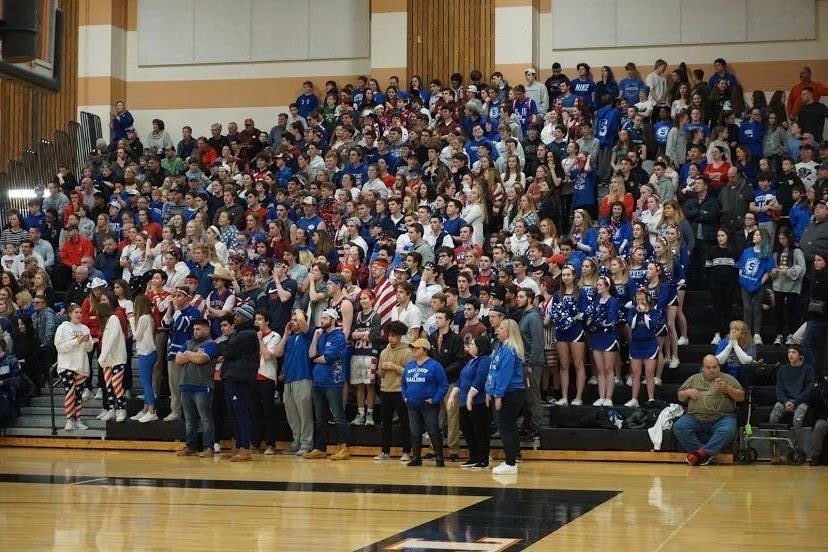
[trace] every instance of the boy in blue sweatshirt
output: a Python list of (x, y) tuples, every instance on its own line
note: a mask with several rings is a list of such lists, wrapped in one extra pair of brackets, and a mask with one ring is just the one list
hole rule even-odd
[(408, 410), (412, 439), (412, 451), (413, 457), (408, 466), (422, 466), (422, 436), (424, 428), (429, 435), (434, 452), (437, 467), (444, 467), (443, 444), (438, 418), (441, 403), (448, 389), (448, 382), (444, 368), (439, 362), (428, 356), (431, 346), (426, 338), (418, 338), (409, 344), (415, 357), (405, 365), (401, 384), (401, 391)]
[(167, 351), (167, 361), (169, 384), (171, 395), (170, 407), (171, 412), (163, 421), (173, 421), (178, 419), (182, 416), (181, 395), (180, 389), (183, 378), (183, 368), (175, 363), (176, 354), (187, 351), (187, 342), (193, 339), (193, 332), (194, 322), (202, 318), (201, 313), (194, 307), (190, 305), (192, 297), (189, 288), (182, 286), (175, 289), (175, 295), (169, 306), (162, 321), (162, 327), (169, 331)]
[(798, 344), (792, 344), (787, 347), (788, 364), (779, 367), (776, 374), (776, 401), (769, 418), (770, 423), (776, 424), (789, 414), (792, 414), (793, 420), (792, 430), (795, 441), (799, 441), (800, 433), (808, 407), (806, 400), (815, 380), (813, 368), (809, 365), (804, 363), (803, 348)]
[(312, 112), (318, 108), (319, 104), (319, 99), (313, 92), (313, 84), (310, 80), (303, 83), (303, 90), (302, 94), (298, 96), (295, 103), (296, 103), (298, 109), (299, 115), (307, 119)]

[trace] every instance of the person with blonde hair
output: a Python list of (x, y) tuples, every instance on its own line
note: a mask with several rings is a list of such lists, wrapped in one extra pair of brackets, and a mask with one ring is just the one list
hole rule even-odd
[(505, 461), (491, 470), (494, 475), (518, 474), (517, 458), (520, 450), (520, 441), (517, 423), (517, 419), (526, 399), (526, 388), (524, 368), (525, 355), (523, 342), (518, 324), (513, 319), (505, 319), (496, 327), (495, 334), (499, 342), (491, 356), (491, 361), (485, 387), (487, 406), (492, 405), (494, 411), (504, 450)]
[(732, 320), (729, 325), (729, 334), (719, 341), (715, 354), (720, 366), (725, 367), (726, 372), (738, 380), (752, 379), (745, 367), (753, 364), (756, 353), (756, 348), (752, 341), (750, 331), (746, 323), (741, 320)]

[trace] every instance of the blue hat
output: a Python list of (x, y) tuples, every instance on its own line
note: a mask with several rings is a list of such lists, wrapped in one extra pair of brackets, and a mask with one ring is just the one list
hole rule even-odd
[(247, 320), (252, 321), (255, 316), (255, 312), (254, 308), (250, 305), (245, 303), (235, 308), (234, 313), (236, 315)]

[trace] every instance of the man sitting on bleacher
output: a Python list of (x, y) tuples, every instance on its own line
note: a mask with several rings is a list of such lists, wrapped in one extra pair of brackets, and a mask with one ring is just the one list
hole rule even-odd
[(790, 412), (793, 416), (793, 426), (794, 438), (798, 439), (808, 407), (806, 400), (815, 380), (813, 368), (808, 364), (804, 364), (803, 347), (798, 344), (787, 345), (787, 353), (788, 363), (780, 366), (776, 374), (776, 402), (770, 414), (769, 421), (773, 424), (779, 424)]
[(687, 412), (674, 423), (672, 430), (681, 445), (688, 454), (685, 460), (691, 465), (696, 466), (710, 464), (719, 452), (732, 442), (737, 432), (737, 420), (734, 414), (736, 403), (744, 400), (745, 392), (737, 380), (728, 374), (721, 372), (716, 357), (712, 355), (705, 355), (701, 372), (689, 377), (681, 386), (678, 392), (678, 400), (683, 403), (687, 402)]

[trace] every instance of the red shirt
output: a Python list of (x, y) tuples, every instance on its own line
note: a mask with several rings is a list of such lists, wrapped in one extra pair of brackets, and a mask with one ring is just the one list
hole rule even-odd
[(76, 240), (67, 240), (60, 249), (60, 258), (62, 263), (73, 268), (80, 264), (83, 256), (88, 255), (95, 257), (95, 248), (90, 240), (79, 235)]
[(717, 168), (711, 163), (706, 166), (703, 173), (709, 180), (709, 184), (710, 188), (718, 192), (728, 184), (727, 174), (730, 167), (730, 163), (723, 161)]

